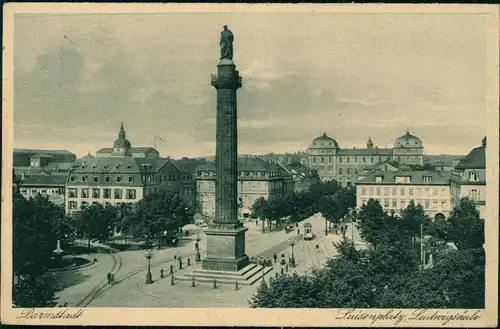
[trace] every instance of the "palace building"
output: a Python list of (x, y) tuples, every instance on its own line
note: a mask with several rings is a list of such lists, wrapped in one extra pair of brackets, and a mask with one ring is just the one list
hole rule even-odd
[[(102, 151), (96, 157), (89, 155), (77, 160), (74, 167), (68, 176), (65, 201), (67, 212), (72, 213), (91, 204), (108, 204), (113, 205), (132, 204), (151, 194), (167, 189), (176, 189), (189, 207), (194, 209), (195, 205), (196, 187), (195, 180), (191, 173), (180, 168), (173, 160), (160, 158), (158, 152), (143, 152), (133, 148), (128, 140), (122, 123), (118, 138), (114, 143), (111, 153)], [(143, 156), (134, 157), (138, 153)]]
[(423, 145), (420, 139), (408, 132), (404, 135), (399, 137), (395, 140), (393, 148), (380, 148), (375, 146), (371, 138), (369, 138), (365, 148), (355, 148), (349, 149), (341, 148), (335, 139), (326, 135), (326, 133), (314, 139), (302, 159), (302, 163), (306, 164), (312, 169), (316, 169), (319, 175), (322, 180), (336, 180), (340, 185), (345, 186), (349, 184), (355, 184), (357, 176), (363, 172), (363, 167), (371, 165), (380, 164), (389, 161), (394, 161), (400, 164), (406, 165), (423, 166)]
[[(240, 209), (240, 217), (247, 218), (251, 215), (251, 207), (257, 198), (263, 197), (267, 200), (271, 200), (276, 197), (281, 197), (294, 191), (294, 178), (291, 172), (277, 162), (269, 161), (254, 157), (240, 157), (238, 160), (238, 178), (237, 187), (238, 201)], [(201, 214), (211, 217), (215, 217), (215, 164), (212, 162), (198, 167), (196, 171), (197, 196), (198, 210)]]

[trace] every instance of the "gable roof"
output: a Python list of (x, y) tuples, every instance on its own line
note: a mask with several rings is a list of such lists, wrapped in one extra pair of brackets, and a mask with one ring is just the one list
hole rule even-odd
[(455, 169), (486, 169), (486, 146), (482, 144), (482, 146), (475, 148), (464, 158), (459, 162)]
[[(285, 169), (281, 167), (278, 163), (270, 161), (266, 161), (260, 158), (254, 157), (238, 157), (238, 171), (255, 172), (267, 172), (269, 171), (274, 172), (278, 172), (285, 171)], [(197, 167), (196, 171), (215, 171), (215, 162), (208, 162), (204, 164)]]
[[(382, 177), (382, 183), (391, 184), (395, 184), (395, 177), (410, 177), (410, 183), (405, 184), (401, 183), (396, 184), (399, 185), (448, 185), (450, 182), (450, 174), (448, 173), (429, 171), (395, 171), (397, 172), (376, 170), (371, 172), (357, 182), (357, 184), (371, 184), (373, 183), (380, 184), (380, 182), (376, 182), (376, 177)], [(431, 182), (424, 182), (424, 176), (431, 176)]]
[[(158, 152), (155, 148), (151, 147), (132, 147), (130, 149), (132, 153), (144, 153), (150, 151)], [(98, 154), (110, 154), (113, 152), (113, 148), (101, 148), (95, 153)]]
[(156, 172), (169, 162), (176, 170), (180, 170), (168, 160), (163, 158), (155, 158), (151, 159), (128, 157), (90, 157), (83, 161), (79, 161), (79, 166), (76, 166), (73, 171), (75, 173), (87, 173), (91, 172), (102, 173), (152, 173)]

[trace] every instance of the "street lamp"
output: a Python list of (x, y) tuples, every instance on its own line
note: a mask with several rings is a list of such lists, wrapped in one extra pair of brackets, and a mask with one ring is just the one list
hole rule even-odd
[(145, 252), (145, 256), (148, 261), (148, 266), (146, 278), (146, 284), (151, 284), (153, 283), (152, 278), (150, 262), (150, 260), (152, 257), (152, 253), (151, 249), (149, 249)]
[(326, 217), (325, 218), (325, 236), (329, 235), (328, 234), (328, 221)]
[(290, 260), (290, 265), (291, 267), (295, 267), (295, 263), (294, 252), (295, 241), (293, 240), (291, 240), (290, 243), (292, 254)]

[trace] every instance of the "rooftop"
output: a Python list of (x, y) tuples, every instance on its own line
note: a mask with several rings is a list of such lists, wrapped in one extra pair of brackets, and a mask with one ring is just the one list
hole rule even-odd
[(377, 156), (391, 156), (393, 152), (393, 150), (388, 148), (380, 148), (374, 147), (376, 148), (363, 148), (341, 149), (340, 148), (336, 155), (345, 156), (355, 156), (359, 155), (364, 156), (362, 155)]
[(51, 150), (31, 149), (14, 149), (13, 152), (15, 154), (21, 154), (34, 155), (38, 153), (41, 154), (45, 154), (53, 156), (58, 155), (72, 156), (75, 157), (75, 154), (66, 150)]
[(62, 186), (66, 185), (67, 175), (30, 175), (25, 177), (22, 181), (20, 185), (23, 186)]
[(464, 158), (463, 158), (455, 168), (460, 170), (465, 169), (486, 169), (486, 142), (487, 141), (483, 140), (483, 145), (479, 147), (475, 148)]
[[(428, 171), (400, 171), (394, 172), (377, 170), (370, 173), (368, 175), (357, 182), (358, 185), (367, 184), (378, 184), (382, 183), (389, 184), (395, 184), (396, 177), (409, 177), (410, 179), (408, 183), (397, 183), (397, 184), (414, 185), (448, 185), (450, 180), (450, 174), (440, 172)], [(382, 180), (378, 182), (376, 180), (377, 177), (382, 177)], [(430, 176), (430, 181), (426, 178)]]
[[(238, 157), (238, 171), (260, 172), (267, 171), (271, 171), (276, 172), (284, 170), (282, 167), (275, 162), (270, 161), (266, 161), (260, 158), (254, 157)], [(197, 168), (197, 171), (215, 171), (215, 162), (208, 162), (207, 164), (201, 165)]]
[(73, 173), (86, 173), (90, 172), (107, 173), (135, 173), (156, 172), (166, 164), (170, 163), (182, 172), (183, 170), (176, 165), (174, 161), (163, 158), (157, 158), (149, 159), (129, 157), (90, 157), (85, 160), (79, 162), (78, 160), (79, 166), (75, 167)]
[[(149, 151), (154, 151), (158, 152), (155, 148), (151, 147), (132, 147), (131, 150), (132, 153), (143, 153)], [(113, 152), (113, 148), (102, 148), (97, 151), (96, 154), (110, 154)]]

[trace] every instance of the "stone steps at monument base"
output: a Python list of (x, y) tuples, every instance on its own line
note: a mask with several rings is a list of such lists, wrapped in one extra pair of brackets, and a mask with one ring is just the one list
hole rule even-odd
[(246, 271), (244, 275), (240, 275), (236, 272), (208, 271), (198, 270), (178, 276), (175, 276), (175, 279), (183, 281), (191, 281), (194, 276), (195, 282), (212, 283), (215, 278), (217, 283), (231, 284), (235, 284), (236, 280), (241, 285), (246, 285), (250, 286), (262, 278), (262, 276), (272, 271), (274, 269), (271, 267), (264, 267), (257, 265), (252, 267), (250, 270)]
[[(259, 268), (259, 265), (254, 263), (250, 263), (250, 264), (246, 266), (242, 269), (237, 272), (223, 272), (226, 273), (231, 273), (235, 275), (242, 276), (244, 276), (249, 272)], [(212, 274), (217, 275), (221, 273), (221, 271), (211, 270), (202, 270), (203, 273)], [(195, 270), (195, 272), (199, 272), (201, 270)]]

